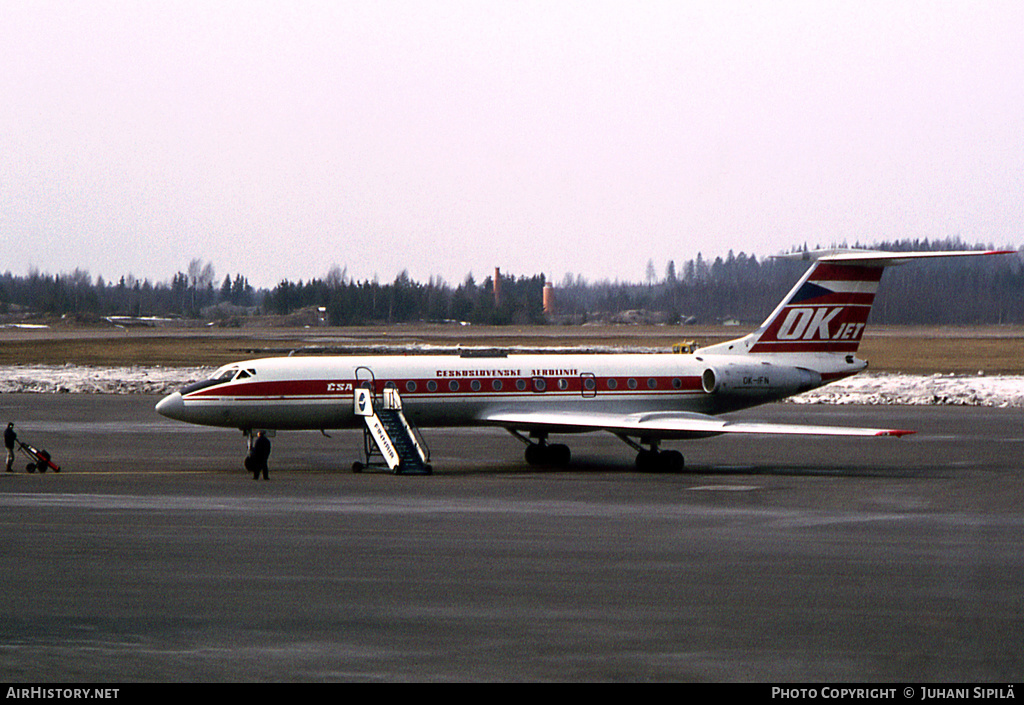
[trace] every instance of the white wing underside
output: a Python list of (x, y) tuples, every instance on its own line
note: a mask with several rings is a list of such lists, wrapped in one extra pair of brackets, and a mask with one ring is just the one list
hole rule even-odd
[(826, 436), (899, 436), (915, 433), (908, 430), (746, 422), (736, 422), (693, 412), (659, 412), (623, 414), (558, 411), (499, 411), (483, 415), (481, 421), (514, 430), (542, 430), (548, 432), (566, 432), (607, 431), (618, 435), (660, 438), (698, 438), (726, 434), (807, 435)]

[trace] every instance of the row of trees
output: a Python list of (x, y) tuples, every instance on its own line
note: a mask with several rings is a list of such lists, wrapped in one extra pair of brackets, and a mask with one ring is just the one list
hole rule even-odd
[[(556, 307), (553, 317), (543, 310), (544, 275), (500, 278), (500, 296), (496, 301), (493, 276), (477, 283), (471, 274), (457, 287), (433, 277), (425, 283), (413, 281), (405, 271), (390, 283), (351, 280), (344, 271), (334, 267), (324, 278), (293, 282), (285, 280), (272, 289), (254, 289), (243, 275), (225, 276), (218, 286), (213, 266), (194, 259), (186, 271), (176, 273), (167, 284), (125, 276), (112, 283), (79, 270), (60, 276), (31, 271), (27, 276), (0, 275), (0, 313), (29, 312), (53, 315), (106, 316), (175, 316), (206, 319), (271, 314), (284, 316), (308, 309), (319, 310), (330, 325), (454, 320), (490, 324), (524, 324), (554, 321), (586, 322), (624, 311), (654, 312), (668, 322), (717, 322), (731, 317), (750, 324), (762, 321), (806, 269), (806, 262), (731, 253), (708, 262), (701, 254), (677, 267), (669, 261), (661, 278), (651, 261), (645, 283), (589, 282), (581, 276), (567, 275), (554, 288)], [(1024, 323), (1024, 266), (1020, 255), (928, 261), (887, 271), (872, 314), (873, 323), (936, 324)], [(878, 243), (871, 248), (899, 251), (920, 250), (988, 249), (954, 240), (916, 241)]]
[(163, 316), (174, 315), (192, 318), (199, 317), (211, 307), (223, 302), (242, 307), (256, 306), (261, 295), (241, 275), (225, 278), (220, 288), (215, 288), (212, 282), (181, 272), (175, 274), (169, 283), (154, 283), (148, 280), (139, 280), (130, 275), (122, 276), (115, 284), (99, 277), (94, 281), (87, 272), (77, 269), (70, 274), (50, 275), (33, 270), (26, 276), (16, 276), (8, 272), (0, 276), (0, 313), (20, 311), (57, 316), (69, 315), (124, 316)]
[(426, 283), (414, 282), (404, 270), (392, 283), (384, 284), (374, 281), (315, 279), (305, 283), (284, 281), (263, 296), (263, 307), (267, 312), (283, 315), (305, 308), (323, 307), (330, 325), (355, 325), (377, 322), (391, 323), (425, 321), (462, 321), (497, 325), (543, 323), (547, 320), (543, 310), (544, 275), (525, 277), (502, 277), (500, 299), (494, 297), (494, 278), (488, 277), (478, 284), (470, 274), (461, 285), (453, 287), (434, 277)]

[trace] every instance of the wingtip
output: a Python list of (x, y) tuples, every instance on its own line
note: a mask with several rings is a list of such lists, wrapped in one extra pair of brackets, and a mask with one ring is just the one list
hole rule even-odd
[(907, 435), (911, 435), (917, 432), (913, 430), (891, 429), (881, 431), (876, 434), (878, 436), (884, 436), (895, 437), (899, 438)]

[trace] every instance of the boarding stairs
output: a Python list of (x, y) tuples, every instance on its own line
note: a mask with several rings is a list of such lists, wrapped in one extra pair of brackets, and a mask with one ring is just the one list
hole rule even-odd
[(403, 413), (401, 400), (398, 390), (392, 387), (385, 387), (382, 401), (376, 399), (371, 388), (361, 387), (355, 390), (353, 411), (364, 419), (364, 463), (354, 463), (353, 470), (357, 472), (368, 466), (385, 466), (396, 474), (431, 474), (432, 470), (429, 461), (429, 450), (416, 430)]

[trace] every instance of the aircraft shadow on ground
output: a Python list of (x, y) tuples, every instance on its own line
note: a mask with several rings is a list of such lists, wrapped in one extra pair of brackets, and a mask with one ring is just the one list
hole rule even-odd
[[(640, 472), (630, 460), (618, 460), (584, 456), (574, 460), (566, 467), (532, 466), (525, 463), (496, 463), (467, 467), (461, 463), (459, 467), (447, 467), (442, 463), (434, 464), (433, 475), (473, 476), (532, 475), (560, 476), (609, 474), (618, 475), (634, 475), (638, 477), (679, 477), (698, 476), (721, 477), (754, 476), (831, 477), (867, 477), (900, 479), (915, 478), (937, 478), (950, 476), (948, 468), (926, 465), (887, 464), (879, 465), (829, 465), (811, 464), (800, 466), (790, 463), (716, 464), (708, 463), (694, 463), (677, 472)], [(383, 467), (363, 471), (367, 473), (393, 474)], [(351, 471), (339, 468), (337, 472), (346, 473)]]

